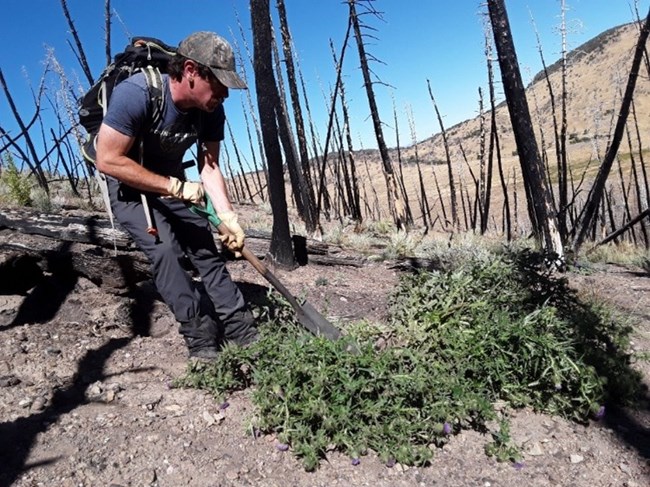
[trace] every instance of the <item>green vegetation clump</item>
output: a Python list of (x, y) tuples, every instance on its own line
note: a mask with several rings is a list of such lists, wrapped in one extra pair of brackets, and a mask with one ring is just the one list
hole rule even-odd
[[(386, 464), (424, 465), (449, 436), (466, 428), (486, 432), (491, 420), (499, 420), (499, 430), (492, 432), (493, 441), (485, 446), (486, 453), (500, 460), (518, 460), (518, 447), (511, 442), (506, 417), (496, 412), (493, 404), (506, 402), (511, 408), (526, 407), (583, 422), (599, 414), (606, 402), (632, 402), (641, 389), (639, 375), (631, 369), (626, 345), (631, 329), (606, 309), (580, 301), (563, 280), (542, 272), (541, 258), (527, 250), (497, 254), (485, 252), (457, 263), (447, 270), (404, 275), (391, 300), (390, 322), (379, 326), (361, 323), (350, 326), (347, 337), (335, 343), (308, 335), (296, 323), (288, 305), (262, 308), (262, 339), (249, 349), (227, 348), (215, 365), (191, 368), (180, 384), (209, 390), (219, 396), (253, 385), (253, 400), (258, 410), (251, 431), (272, 433), (302, 459), (307, 470), (314, 470), (328, 451), (338, 450), (354, 459), (374, 450)], [(356, 354), (349, 350), (350, 339), (359, 345)]]
[(31, 191), (31, 184), (28, 177), (18, 170), (14, 162), (13, 158), (9, 152), (4, 152), (1, 161), (2, 170), (0, 173), (0, 190), (10, 202), (20, 206), (31, 206), (32, 200), (30, 195)]

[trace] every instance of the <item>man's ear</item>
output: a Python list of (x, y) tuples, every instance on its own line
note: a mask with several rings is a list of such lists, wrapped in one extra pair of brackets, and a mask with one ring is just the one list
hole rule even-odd
[(197, 63), (189, 59), (184, 62), (184, 71), (186, 75), (191, 76), (198, 76), (198, 68)]

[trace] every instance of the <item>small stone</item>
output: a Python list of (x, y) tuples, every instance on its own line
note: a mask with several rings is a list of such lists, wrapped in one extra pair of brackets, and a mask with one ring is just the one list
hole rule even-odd
[(289, 449), (289, 445), (284, 443), (276, 443), (275, 447), (276, 447), (277, 450), (282, 451), (288, 451)]
[(584, 461), (584, 457), (580, 455), (575, 454), (571, 454), (573, 455), (570, 455), (570, 460), (572, 464), (576, 464), (580, 463)]
[(19, 379), (13, 375), (6, 375), (0, 377), (0, 387), (10, 387), (16, 385), (20, 383), (20, 379)]
[(214, 425), (216, 421), (215, 420), (214, 416), (207, 411), (203, 411), (202, 417), (208, 424), (208, 426), (210, 426)]
[(18, 404), (21, 407), (27, 408), (27, 407), (31, 406), (32, 402), (32, 399), (30, 398), (25, 398), (21, 400), (20, 400)]
[(625, 463), (621, 463), (619, 466), (619, 469), (623, 472), (629, 474), (627, 475), (631, 475), (631, 471), (629, 465)]
[(39, 412), (45, 409), (46, 401), (45, 399), (41, 397), (37, 397), (33, 402), (30, 409), (35, 412)]
[(540, 456), (544, 454), (544, 452), (541, 446), (537, 441), (530, 446), (526, 453), (531, 456)]
[(231, 471), (226, 472), (226, 478), (231, 481), (237, 480), (239, 477), (239, 472), (233, 470), (229, 470)]

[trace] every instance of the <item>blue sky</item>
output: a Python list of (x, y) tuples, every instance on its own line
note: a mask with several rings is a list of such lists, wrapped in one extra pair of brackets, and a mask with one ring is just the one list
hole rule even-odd
[[(401, 143), (411, 142), (407, 113), (412, 112), (418, 139), (424, 139), (439, 130), (427, 88), (428, 79), (446, 127), (475, 116), (478, 108), (478, 87), (487, 88), (483, 30), (486, 8), (481, 0), (375, 0), (375, 8), (383, 13), (383, 21), (368, 17), (367, 22), (375, 28), (376, 39), (366, 49), (384, 63), (372, 65), (384, 85), (376, 85), (380, 113), (387, 124), (385, 138), (390, 147), (395, 144), (393, 125), (393, 102), (398, 112)], [(72, 42), (59, 0), (3, 0), (0, 22), (3, 41), (0, 45), (0, 67), (24, 119), (30, 118), (34, 107), (29, 84), (37, 85), (42, 75), (46, 46), (51, 47), (68, 76), (77, 76), (86, 83), (68, 44)], [(145, 35), (159, 38), (174, 45), (191, 32), (210, 29), (243, 46), (237, 16), (250, 45), (250, 14), (247, 0), (175, 0), (112, 0), (112, 8), (120, 16), (114, 18), (112, 37), (113, 54), (127, 45), (129, 35)], [(316, 126), (323, 142), (327, 123), (324, 94), (329, 92), (335, 80), (330, 39), (339, 53), (346, 27), (347, 5), (341, 0), (285, 0), (290, 26), (303, 75), (308, 88), (310, 105)], [(560, 54), (560, 0), (505, 0), (524, 80), (528, 80), (541, 69), (532, 17), (540, 36), (546, 62), (550, 65)], [(567, 0), (568, 48), (574, 48), (607, 29), (633, 20), (634, 0)], [(77, 27), (95, 76), (104, 68), (104, 0), (68, 0), (68, 7)], [(356, 45), (352, 42), (346, 56), (344, 79), (352, 120), (352, 136), (356, 148), (375, 146), (368, 106), (359, 70)], [(225, 108), (239, 146), (248, 145), (239, 93), (233, 90)], [(13, 132), (16, 127), (4, 96), (0, 93), (0, 125)], [(650, 0), (637, 0), (640, 16), (647, 16)], [(252, 69), (246, 68), (252, 86)]]

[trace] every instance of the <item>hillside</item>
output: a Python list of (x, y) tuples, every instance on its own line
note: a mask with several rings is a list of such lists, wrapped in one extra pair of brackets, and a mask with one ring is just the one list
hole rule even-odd
[[(637, 24), (627, 24), (606, 31), (570, 52), (567, 57), (567, 136), (569, 164), (577, 180), (591, 159), (589, 174), (593, 174), (604, 154), (619, 110), (638, 36)], [(416, 156), (420, 163), (427, 188), (432, 188), (427, 196), (430, 202), (438, 199), (432, 174), (433, 169), (443, 190), (448, 184), (445, 152), (442, 134), (439, 133), (415, 145), (400, 150), (406, 186), (416, 214), (419, 183), (417, 179)], [(471, 182), (467, 164), (476, 175), (479, 171), (480, 149), (481, 115), (446, 129), (456, 185)], [(537, 143), (548, 159), (551, 169), (557, 167), (553, 131), (553, 114), (547, 79), (540, 71), (526, 89), (529, 107), (537, 135)], [(510, 180), (522, 184), (514, 139), (506, 104), (502, 101), (495, 109), (504, 172)], [(644, 147), (649, 144), (650, 120), (647, 116), (650, 109), (650, 82), (643, 66), (635, 90), (634, 106)], [(365, 183), (371, 182), (381, 201), (385, 200), (385, 185), (377, 151), (358, 152), (355, 159)], [(548, 67), (549, 79), (554, 95), (558, 120), (560, 124), (561, 65), (558, 61)], [(490, 111), (484, 111), (483, 122), (489, 135)], [(625, 154), (631, 152), (625, 137), (618, 153)], [(631, 130), (634, 152), (638, 152), (635, 129), (631, 123)], [(495, 64), (496, 92), (501, 92), (499, 74)], [(397, 152), (394, 148), (391, 155), (396, 168), (398, 159)], [(484, 107), (490, 107), (486, 89)], [(494, 188), (500, 186), (495, 172)], [(368, 172), (362, 166), (368, 163)], [(633, 121), (632, 112), (628, 120)]]
[[(627, 24), (609, 30), (571, 51), (567, 57), (567, 121), (571, 158), (575, 162), (591, 156), (596, 157), (603, 154), (620, 105), (621, 94), (625, 87), (634, 50), (639, 32), (636, 24)], [(552, 105), (545, 73), (540, 71), (533, 79), (526, 91), (533, 122), (536, 126), (540, 148), (542, 131), (546, 142), (546, 151), (551, 159), (554, 152)], [(480, 120), (479, 116), (446, 129), (449, 141), (462, 144), (470, 161), (478, 158)], [(506, 104), (502, 102), (497, 107), (497, 121), (503, 154), (506, 160), (511, 159), (515, 146)], [(421, 160), (445, 160), (441, 134), (437, 134), (417, 145)], [(638, 79), (635, 95), (635, 106), (638, 114), (648, 113), (650, 102), (650, 85), (646, 76)], [(548, 70), (559, 118), (561, 86), (561, 66), (558, 60)], [(639, 121), (641, 133), (647, 133), (650, 123), (648, 117), (640, 116)], [(413, 152), (412, 148), (406, 151), (407, 159)], [(489, 112), (485, 119), (489, 123)]]

